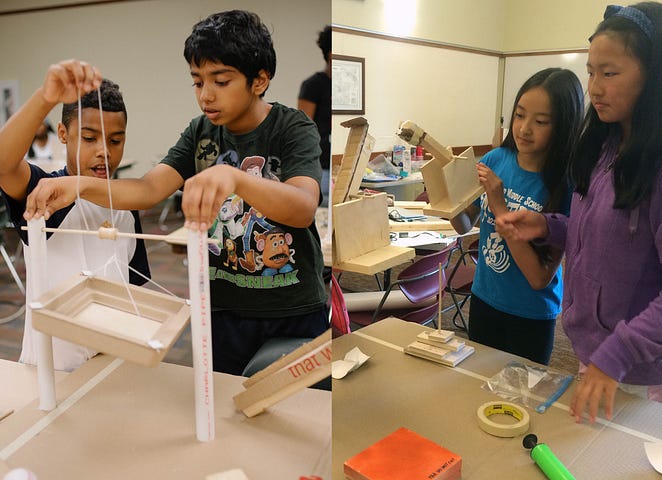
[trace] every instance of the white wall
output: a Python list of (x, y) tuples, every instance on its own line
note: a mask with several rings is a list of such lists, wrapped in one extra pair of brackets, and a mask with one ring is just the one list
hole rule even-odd
[[(491, 143), (497, 100), (498, 57), (403, 43), (333, 32), (334, 53), (365, 57), (365, 117), (370, 124), (369, 132), (376, 140), (374, 151), (390, 150), (396, 140), (395, 133), (401, 121), (411, 119), (444, 145), (474, 145)], [(348, 133), (340, 123), (354, 116), (342, 115), (333, 115), (332, 153), (343, 153)]]
[[(558, 66), (572, 69), (586, 86), (585, 53), (544, 55), (537, 53), (564, 50), (585, 50), (588, 46), (588, 38), (602, 18), (604, 9), (610, 0), (560, 0), (553, 2), (542, 0), (333, 0), (333, 26), (347, 27), (399, 37), (428, 40), (432, 43), (467, 47), (471, 51), (459, 52), (448, 49), (404, 43), (361, 35), (334, 32), (333, 53), (366, 58), (366, 117), (370, 124), (370, 133), (377, 138), (376, 151), (388, 148), (400, 120), (411, 119), (433, 134), (437, 140), (447, 145), (490, 144), (501, 113), (507, 126), (515, 94), (523, 81), (532, 73), (548, 66)], [(339, 124), (349, 117), (344, 115), (333, 115), (332, 154), (343, 153), (347, 134)], [(401, 10), (397, 21), (391, 22), (389, 13), (395, 4)], [(498, 58), (487, 56), (484, 52), (495, 53), (505, 59), (500, 67)], [(509, 55), (518, 52), (528, 52), (534, 55), (518, 57)], [(408, 17), (408, 12), (416, 12), (413, 21)]]
[[(295, 107), (300, 83), (313, 72), (324, 68), (324, 61), (316, 42), (319, 30), (331, 22), (331, 0), (144, 0), (0, 16), (0, 80), (19, 80), (20, 101), (24, 101), (40, 85), (50, 64), (66, 58), (80, 58), (98, 66), (103, 74), (120, 85), (127, 105), (129, 119), (125, 158), (139, 163), (129, 171), (131, 176), (138, 176), (148, 170), (177, 140), (191, 118), (200, 114), (194, 97), (187, 65), (183, 57), (183, 45), (194, 23), (215, 12), (235, 8), (255, 11), (271, 29), (277, 56), (276, 75), (266, 95), (267, 100), (280, 102)], [(49, 117), (54, 124), (59, 119), (60, 111), (58, 106)], [(15, 8), (27, 5), (19, 2)]]

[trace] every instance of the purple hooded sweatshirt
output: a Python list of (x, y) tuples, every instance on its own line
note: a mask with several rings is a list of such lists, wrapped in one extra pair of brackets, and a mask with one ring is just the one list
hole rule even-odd
[(586, 195), (573, 194), (570, 218), (555, 213), (546, 215), (550, 234), (545, 243), (564, 249), (566, 254), (562, 319), (564, 328), (580, 361), (587, 365), (591, 363), (619, 382), (640, 385), (662, 385), (662, 175), (658, 175), (650, 197), (633, 210), (614, 209), (613, 162), (616, 156), (615, 141), (605, 148), (591, 176), (589, 189)]

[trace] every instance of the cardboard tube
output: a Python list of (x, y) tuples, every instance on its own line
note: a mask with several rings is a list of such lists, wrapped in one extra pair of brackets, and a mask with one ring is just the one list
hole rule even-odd
[[(344, 293), (343, 295), (348, 312), (369, 311), (374, 311), (377, 307), (383, 296), (384, 292), (375, 291), (377, 292), (354, 292)], [(388, 296), (383, 308), (388, 310), (402, 308), (411, 308), (413, 304), (406, 297), (400, 290), (394, 289)], [(433, 304), (436, 300), (433, 296), (429, 299), (416, 305), (418, 306), (425, 306)]]

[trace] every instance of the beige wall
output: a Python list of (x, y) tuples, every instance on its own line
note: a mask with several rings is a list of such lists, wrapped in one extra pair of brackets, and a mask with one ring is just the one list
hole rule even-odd
[[(547, 66), (559, 66), (573, 69), (585, 83), (582, 54), (568, 65), (563, 55), (532, 56), (530, 63), (525, 59), (508, 62), (501, 57), (523, 52), (534, 53), (588, 48), (588, 38), (601, 19), (608, 0), (559, 0), (554, 2), (539, 0), (333, 0), (333, 26), (342, 26), (399, 37), (429, 40), (432, 46), (413, 45), (348, 33), (334, 34), (334, 53), (366, 58), (366, 117), (370, 124), (370, 133), (377, 138), (376, 150), (385, 150), (396, 141), (394, 133), (400, 120), (411, 119), (433, 134), (441, 142), (448, 145), (489, 144), (501, 114), (509, 115), (510, 103), (522, 80), (534, 71)], [(350, 117), (334, 114), (332, 152), (338, 154), (344, 151), (346, 135), (339, 123)], [(468, 47), (471, 51), (459, 52), (439, 47), (444, 45)], [(390, 22), (394, 4), (401, 9), (394, 14), (395, 22)], [(485, 52), (498, 55), (490, 58)]]
[[(175, 143), (191, 118), (200, 114), (193, 94), (188, 67), (183, 58), (183, 44), (194, 23), (214, 12), (235, 8), (251, 10), (259, 14), (272, 31), (278, 61), (276, 75), (267, 93), (266, 99), (295, 106), (300, 82), (315, 71), (323, 69), (324, 61), (316, 42), (318, 33), (331, 19), (330, 0), (169, 0), (146, 0), (0, 16), (0, 80), (19, 80), (20, 101), (25, 100), (41, 83), (48, 65), (65, 58), (80, 58), (97, 65), (105, 75), (120, 84), (127, 106), (129, 118), (125, 158), (139, 162), (130, 175), (141, 175)], [(3, 1), (1, 10), (45, 5), (64, 2), (43, 0)], [(60, 112), (59, 106), (48, 118), (58, 121)]]
[[(615, 2), (608, 0), (488, 0), (333, 0), (333, 24), (350, 26), (378, 32), (431, 40), (458, 45), (501, 52), (514, 52), (584, 48), (588, 37), (601, 18), (606, 5)], [(411, 27), (404, 32), (399, 29)], [(388, 12), (397, 12), (394, 16)], [(414, 16), (410, 22), (411, 12)]]
[(344, 25), (408, 37), (419, 38), (489, 50), (502, 51), (507, 0), (332, 0), (333, 9), (332, 14), (334, 24)]

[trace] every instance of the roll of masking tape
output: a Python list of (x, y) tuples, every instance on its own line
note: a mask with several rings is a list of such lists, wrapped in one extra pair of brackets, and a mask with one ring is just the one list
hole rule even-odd
[[(477, 411), (478, 422), (481, 429), (490, 434), (499, 437), (515, 437), (524, 433), (528, 430), (530, 422), (529, 414), (523, 409), (513, 404), (507, 402), (493, 401), (484, 404), (479, 407)], [(489, 417), (496, 414), (503, 414), (511, 416), (518, 421), (513, 424), (498, 423), (490, 419)]]

